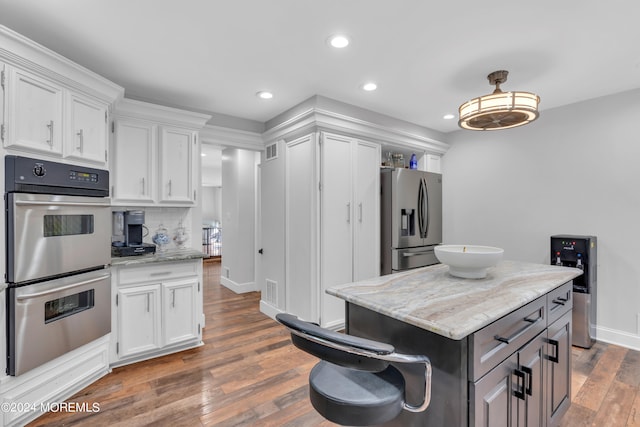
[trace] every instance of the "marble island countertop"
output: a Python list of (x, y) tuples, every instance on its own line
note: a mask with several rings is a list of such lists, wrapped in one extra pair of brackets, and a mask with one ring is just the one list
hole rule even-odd
[(327, 293), (349, 302), (452, 339), (459, 340), (580, 275), (582, 270), (573, 268), (513, 261), (503, 261), (489, 270), (485, 279), (462, 279), (450, 275), (448, 266), (440, 264), (332, 287), (327, 289)]
[(155, 254), (120, 257), (111, 257), (111, 266), (123, 266), (138, 265), (150, 263), (181, 261), (195, 259), (209, 258), (209, 255), (197, 250), (191, 249), (177, 249), (173, 250), (168, 250), (162, 253), (156, 252)]

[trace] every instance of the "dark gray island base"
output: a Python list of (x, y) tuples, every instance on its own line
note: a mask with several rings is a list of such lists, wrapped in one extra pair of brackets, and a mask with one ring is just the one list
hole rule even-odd
[(570, 406), (572, 279), (580, 274), (580, 270), (560, 267), (505, 261), (489, 271), (487, 279), (459, 279), (448, 275), (448, 266), (438, 265), (331, 288), (328, 293), (346, 299), (346, 327), (347, 333), (393, 344), (399, 352), (427, 355), (431, 360), (433, 372), (430, 405), (424, 413), (403, 412), (401, 416), (388, 425), (407, 426), (539, 426), (556, 425)]

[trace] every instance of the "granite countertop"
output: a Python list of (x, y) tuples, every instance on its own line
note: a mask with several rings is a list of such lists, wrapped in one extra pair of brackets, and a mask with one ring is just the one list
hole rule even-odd
[(173, 250), (168, 250), (163, 253), (156, 252), (155, 254), (147, 255), (142, 255), (123, 257), (111, 257), (111, 266), (121, 266), (140, 265), (150, 263), (166, 262), (181, 261), (195, 259), (209, 258), (209, 255), (193, 249), (177, 249)]
[(450, 275), (448, 266), (440, 264), (332, 287), (327, 289), (327, 293), (371, 310), (455, 340), (461, 339), (582, 274), (581, 270), (573, 268), (512, 261), (503, 261), (489, 270), (485, 279), (461, 279)]

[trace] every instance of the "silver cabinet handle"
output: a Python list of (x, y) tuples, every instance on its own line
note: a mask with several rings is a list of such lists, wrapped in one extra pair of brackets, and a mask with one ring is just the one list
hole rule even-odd
[(363, 209), (363, 204), (361, 203), (359, 203), (359, 222), (362, 223)]
[(171, 271), (165, 271), (161, 272), (155, 272), (150, 274), (150, 276), (163, 276), (168, 275), (172, 273)]
[(168, 196), (171, 197), (172, 193), (172, 180), (170, 179), (168, 183), (169, 188), (168, 191)]
[(80, 153), (83, 153), (83, 129), (81, 129), (77, 132), (77, 136), (79, 137), (79, 145), (78, 150), (79, 148)]
[(351, 208), (351, 204), (349, 201), (346, 205), (347, 209), (347, 223), (350, 223)]
[(141, 181), (142, 183), (142, 195), (145, 195), (145, 179), (143, 176)]
[(175, 308), (175, 289), (172, 289), (172, 307)]
[(146, 303), (147, 303), (146, 307), (146, 311), (147, 313), (150, 312), (150, 293), (147, 293), (147, 299)]
[(49, 131), (49, 139), (46, 141), (51, 148), (53, 148), (53, 131), (54, 123), (52, 119), (46, 126), (48, 127)]

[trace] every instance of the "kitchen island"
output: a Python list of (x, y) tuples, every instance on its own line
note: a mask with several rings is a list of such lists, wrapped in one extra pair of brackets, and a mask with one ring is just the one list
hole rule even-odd
[[(554, 425), (570, 406), (572, 279), (581, 274), (581, 270), (571, 268), (511, 261), (504, 261), (489, 270), (485, 279), (461, 279), (449, 275), (449, 267), (441, 264), (333, 287), (326, 292), (346, 301), (346, 327), (349, 334), (365, 337), (392, 344), (400, 352), (426, 355), (431, 359), (433, 371), (431, 404), (425, 412), (416, 414), (404, 412), (395, 421), (396, 425), (463, 426)], [(414, 392), (408, 391), (410, 401)]]

